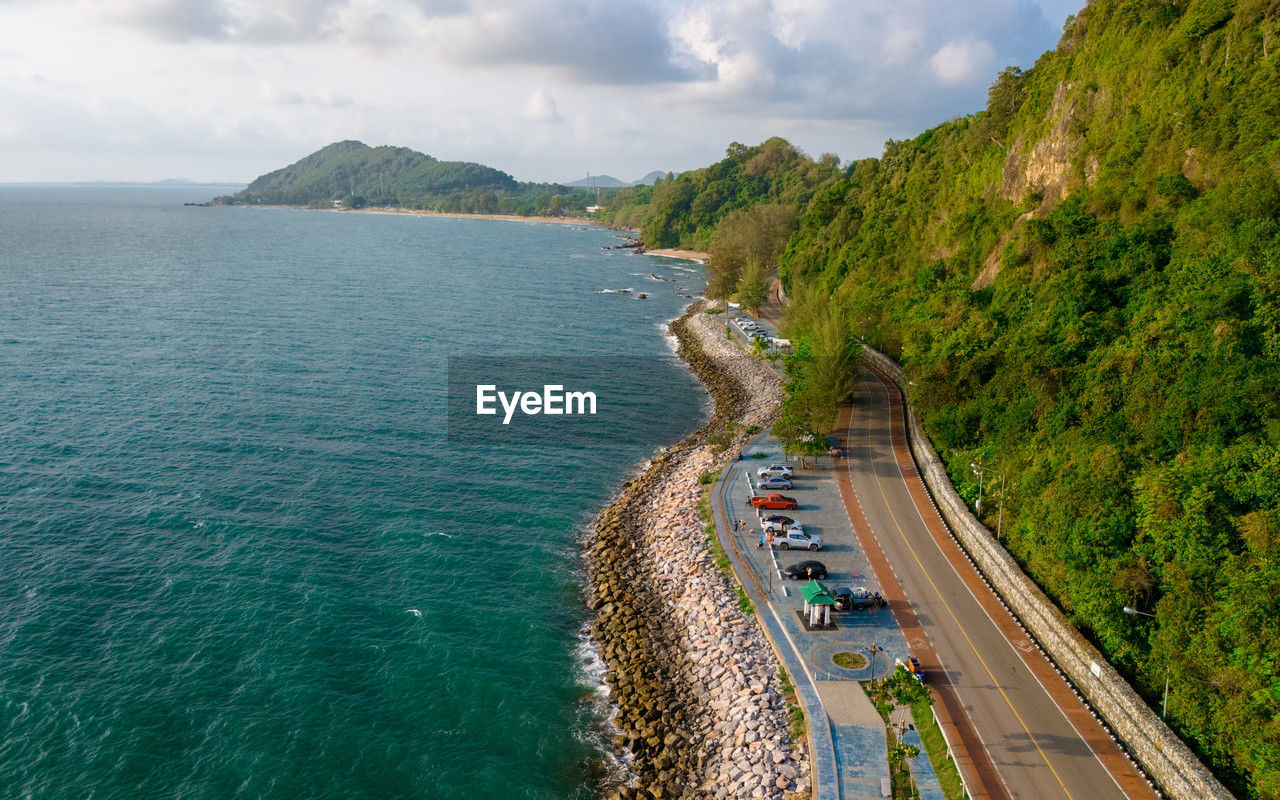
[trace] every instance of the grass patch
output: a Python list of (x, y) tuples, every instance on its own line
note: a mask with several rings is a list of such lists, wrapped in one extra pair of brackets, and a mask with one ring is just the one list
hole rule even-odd
[(730, 561), (717, 536), (709, 494), (722, 470), (703, 472), (699, 477), (699, 483), (704, 487), (700, 494), (698, 504), (699, 515), (703, 522), (707, 546), (713, 556), (713, 561), (727, 583), (734, 591), (737, 598), (737, 606), (744, 614), (754, 614), (754, 607), (744, 589), (738, 582), (733, 572)]
[(927, 754), (947, 800), (964, 800), (968, 797), (964, 790), (957, 768), (948, 751), (945, 740), (927, 701), (916, 701), (909, 705)]
[(752, 454), (751, 458), (756, 459), (764, 459), (768, 457), (768, 454), (763, 452), (757, 452)]
[(731, 446), (734, 442), (741, 427), (739, 423), (731, 422), (722, 430), (706, 435), (706, 441), (710, 447), (710, 451), (713, 456), (718, 456)]
[(869, 663), (866, 657), (856, 653), (846, 652), (841, 652), (833, 655), (833, 661), (837, 666), (848, 669), (864, 669)]
[(756, 425), (751, 425), (746, 428), (744, 432), (748, 435), (753, 435), (757, 433), (761, 430), (761, 427)]
[(788, 728), (792, 741), (799, 741), (806, 736), (806, 726), (804, 710), (800, 703), (794, 686), (785, 667), (780, 666), (778, 673), (783, 697), (787, 704)]

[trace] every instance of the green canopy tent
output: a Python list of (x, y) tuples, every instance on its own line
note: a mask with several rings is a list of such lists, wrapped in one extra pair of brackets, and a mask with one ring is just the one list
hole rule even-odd
[(831, 625), (831, 611), (836, 602), (834, 596), (828, 587), (816, 580), (812, 580), (800, 589), (805, 602), (804, 611), (811, 627), (824, 627)]

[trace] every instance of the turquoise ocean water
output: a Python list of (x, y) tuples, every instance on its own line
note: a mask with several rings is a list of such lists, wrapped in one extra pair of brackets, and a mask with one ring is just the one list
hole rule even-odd
[[(660, 329), (703, 285), (695, 265), (601, 249), (617, 241), (607, 230), (556, 225), (275, 209), (182, 207), (216, 192), (199, 188), (0, 187), (0, 797), (20, 798), (588, 798), (599, 784), (603, 714), (583, 642), (581, 526), (657, 445), (673, 442), (705, 418), (705, 394), (673, 355)], [(666, 441), (627, 442), (626, 429), (605, 431), (610, 447), (472, 447), (443, 435), (446, 358), (456, 355), (658, 356), (643, 380), (664, 402)], [(600, 291), (624, 286), (651, 293), (648, 301)], [(601, 423), (626, 428), (626, 414)]]

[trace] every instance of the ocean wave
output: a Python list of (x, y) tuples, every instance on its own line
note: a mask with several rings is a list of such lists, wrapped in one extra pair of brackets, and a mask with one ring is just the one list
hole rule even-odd
[(621, 785), (628, 783), (634, 774), (632, 768), (633, 754), (625, 749), (620, 750), (612, 746), (613, 737), (622, 731), (616, 723), (618, 709), (610, 700), (608, 687), (605, 679), (607, 668), (600, 656), (585, 626), (578, 636), (574, 650), (578, 681), (588, 692), (583, 699), (583, 723), (578, 730), (578, 738), (602, 754), (606, 774), (604, 784)]

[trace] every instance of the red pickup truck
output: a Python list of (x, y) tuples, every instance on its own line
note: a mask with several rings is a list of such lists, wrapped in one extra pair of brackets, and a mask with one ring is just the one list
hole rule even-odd
[(783, 510), (794, 510), (798, 508), (798, 503), (794, 498), (785, 496), (780, 494), (772, 494), (765, 496), (753, 496), (748, 499), (747, 506), (756, 509)]

